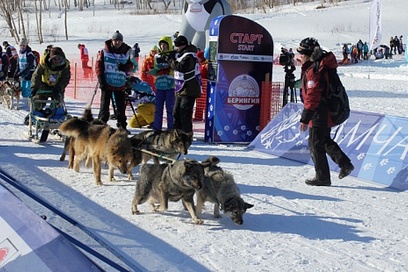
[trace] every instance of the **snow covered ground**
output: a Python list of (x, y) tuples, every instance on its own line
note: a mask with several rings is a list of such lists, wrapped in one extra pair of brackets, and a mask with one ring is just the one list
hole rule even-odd
[[(408, 229), (407, 220), (408, 192), (398, 192), (369, 181), (348, 177), (340, 181), (332, 171), (332, 186), (320, 188), (305, 185), (304, 180), (314, 175), (312, 166), (248, 150), (245, 145), (209, 144), (197, 139), (190, 148), (188, 157), (202, 161), (212, 154), (219, 157), (223, 168), (232, 172), (245, 200), (255, 206), (244, 215), (244, 225), (237, 226), (229, 218), (214, 219), (209, 204), (203, 214), (204, 225), (194, 225), (188, 213), (183, 210), (181, 203), (170, 203), (168, 212), (160, 214), (151, 212), (147, 204), (140, 205), (141, 215), (132, 215), (130, 208), (136, 181), (127, 181), (126, 176), (117, 174), (118, 182), (106, 182), (107, 169), (103, 169), (104, 186), (95, 186), (91, 169), (82, 168), (79, 174), (67, 168), (67, 162), (58, 161), (64, 143), (53, 138), (46, 145), (38, 145), (25, 138), (27, 127), (22, 123), (27, 110), (11, 111), (0, 105), (0, 168), (53, 205), (78, 221), (119, 253), (126, 261), (121, 261), (75, 227), (20, 193), (16, 192), (34, 210), (47, 216), (47, 221), (58, 226), (124, 266), (130, 263), (146, 271), (408, 271)], [(310, 9), (318, 4), (299, 5), (266, 14), (252, 14), (248, 16), (269, 30), (278, 49), (282, 46), (295, 48), (301, 39), (308, 36), (315, 36), (326, 50), (333, 50), (340, 59), (340, 43), (368, 40), (368, 17), (369, 1), (342, 1), (339, 6), (321, 10)], [(366, 61), (338, 68), (341, 78), (348, 91), (352, 110), (373, 112), (408, 117), (408, 66), (402, 54), (392, 60)], [(63, 47), (68, 56), (78, 56), (77, 43), (84, 42), (95, 53), (116, 29), (120, 30), (130, 45), (138, 40), (144, 53), (162, 36), (174, 33), (181, 21), (180, 15), (130, 16), (121, 12), (121, 20), (109, 20), (91, 15), (80, 12), (74, 21), (74, 12), (70, 13), (70, 30), (77, 30), (75, 40), (51, 42)], [(383, 43), (387, 44), (390, 36), (408, 35), (408, 26), (402, 22), (408, 13), (408, 7), (404, 0), (383, 0)], [(68, 99), (66, 103), (71, 114), (80, 115), (86, 103)], [(274, 81), (283, 81), (284, 73), (281, 66), (274, 66)], [(34, 42), (32, 48), (42, 48)], [(299, 76), (299, 68), (294, 75)], [(105, 267), (108, 272), (114, 269)]]

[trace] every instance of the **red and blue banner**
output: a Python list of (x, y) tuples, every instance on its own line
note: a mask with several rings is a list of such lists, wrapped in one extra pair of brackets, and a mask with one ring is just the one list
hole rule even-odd
[[(390, 116), (366, 112), (352, 111), (349, 119), (338, 128), (335, 140), (351, 160), (355, 168), (351, 175), (362, 179), (376, 182), (400, 190), (408, 190), (408, 118)], [(261, 131), (248, 148), (293, 160), (313, 165), (307, 145), (308, 132), (299, 132), (299, 121), (303, 108), (303, 104), (288, 103), (274, 119)], [(337, 166), (329, 159), (332, 170), (338, 170)], [(332, 129), (333, 137), (336, 128)]]

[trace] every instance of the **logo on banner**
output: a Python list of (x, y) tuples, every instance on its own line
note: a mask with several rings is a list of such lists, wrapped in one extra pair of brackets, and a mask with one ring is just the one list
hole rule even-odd
[(0, 243), (0, 266), (6, 264), (10, 258), (18, 252), (18, 251), (8, 239), (7, 239)]
[(258, 84), (254, 78), (250, 76), (245, 74), (246, 75), (241, 75), (236, 77), (231, 83), (228, 91), (227, 104), (231, 104), (235, 107), (240, 110), (247, 110), (251, 108), (255, 105), (260, 104), (260, 92)]

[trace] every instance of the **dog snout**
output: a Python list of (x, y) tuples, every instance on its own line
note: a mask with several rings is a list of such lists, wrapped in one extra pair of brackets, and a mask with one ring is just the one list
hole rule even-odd
[(235, 218), (234, 217), (233, 222), (239, 225), (242, 225), (243, 223), (243, 218), (241, 217), (239, 218)]

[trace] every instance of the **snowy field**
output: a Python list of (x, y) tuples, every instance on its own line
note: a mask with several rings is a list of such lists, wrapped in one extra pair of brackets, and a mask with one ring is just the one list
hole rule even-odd
[[(305, 185), (304, 180), (314, 175), (313, 167), (269, 155), (247, 150), (245, 145), (210, 144), (203, 142), (199, 136), (190, 149), (187, 157), (202, 161), (211, 155), (219, 157), (223, 168), (232, 172), (245, 200), (255, 206), (244, 215), (244, 225), (235, 225), (229, 218), (214, 219), (208, 203), (202, 216), (204, 225), (194, 225), (188, 213), (183, 210), (181, 203), (170, 203), (168, 212), (160, 214), (151, 212), (147, 204), (140, 205), (141, 215), (132, 215), (130, 209), (136, 181), (127, 181), (125, 175), (117, 174), (118, 182), (107, 182), (107, 168), (103, 169), (104, 186), (95, 186), (91, 169), (82, 168), (79, 174), (67, 168), (67, 162), (58, 161), (64, 143), (53, 138), (45, 145), (36, 144), (26, 139), (27, 128), (23, 123), (27, 110), (11, 111), (0, 105), (0, 168), (47, 201), (82, 224), (120, 254), (122, 261), (79, 230), (48, 210), (40, 206), (20, 193), (15, 193), (39, 214), (47, 216), (47, 221), (58, 226), (122, 265), (136, 267), (146, 271), (368, 271), (408, 271), (408, 219), (408, 192), (398, 192), (369, 181), (348, 177), (340, 181), (336, 172), (332, 172), (332, 186), (320, 188)], [(320, 10), (313, 9), (318, 3), (302, 5), (268, 13), (245, 15), (262, 25), (272, 33), (277, 50), (282, 46), (296, 48), (300, 40), (308, 36), (315, 36), (326, 50), (334, 51), (337, 57), (341, 58), (339, 41), (355, 43), (360, 39), (368, 40), (368, 19), (369, 1), (354, 0), (342, 2), (339, 6)], [(338, 69), (342, 80), (348, 91), (352, 110), (373, 112), (404, 117), (408, 117), (408, 65), (403, 55), (396, 55), (393, 60), (365, 61), (352, 65), (342, 66)], [(96, 13), (98, 17), (91, 17), (91, 10), (80, 13), (70, 12), (70, 31), (76, 31), (76, 36), (68, 41), (53, 41), (49, 43), (63, 47), (68, 56), (78, 56), (77, 43), (83, 42), (95, 53), (117, 28), (131, 46), (138, 40), (143, 54), (164, 35), (173, 35), (182, 20), (180, 15), (131, 16), (121, 11), (121, 20), (106, 20), (118, 12)], [(408, 14), (408, 6), (404, 0), (383, 0), (383, 43), (387, 44), (390, 36), (408, 35), (408, 25), (402, 21)], [(74, 115), (80, 115), (86, 103), (67, 99), (68, 110)], [(274, 66), (273, 81), (283, 81), (284, 73), (281, 66)], [(298, 79), (300, 71), (299, 66), (295, 74)], [(108, 272), (114, 270), (101, 264)], [(32, 48), (44, 46), (33, 43)], [(133, 134), (141, 130), (131, 129)], [(137, 168), (133, 171), (137, 180)], [(95, 115), (99, 109), (93, 108)]]

